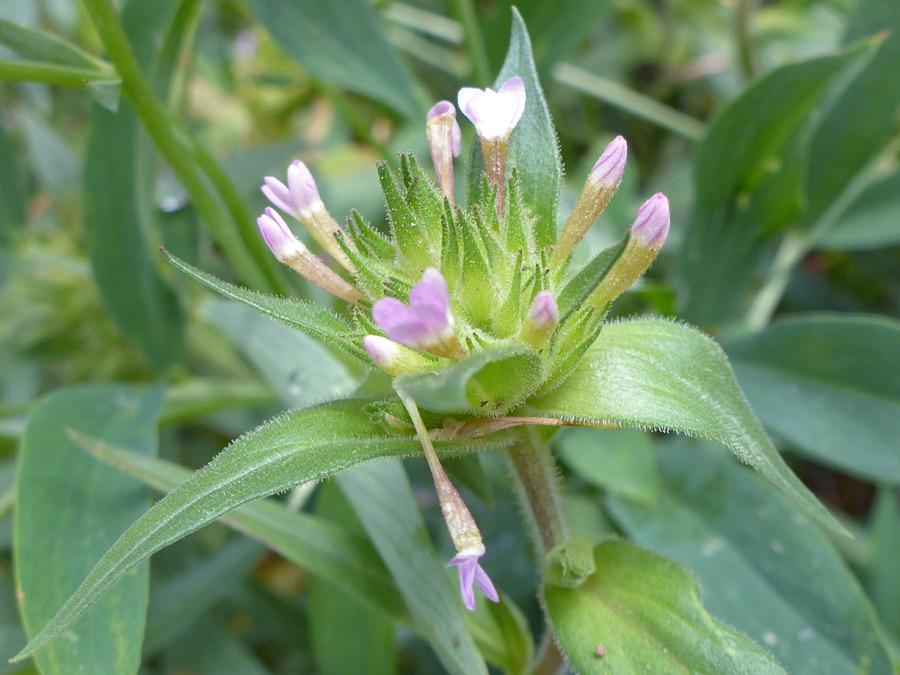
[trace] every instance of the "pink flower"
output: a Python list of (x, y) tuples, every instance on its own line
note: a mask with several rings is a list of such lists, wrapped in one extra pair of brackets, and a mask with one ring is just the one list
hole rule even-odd
[(409, 306), (394, 298), (384, 298), (375, 303), (372, 314), (376, 323), (385, 333), (389, 339), (412, 348), (427, 350), (446, 343), (455, 337), (454, 322), (449, 306), (449, 295), (446, 281), (437, 269), (430, 267), (424, 271), (422, 279), (409, 293)]
[(478, 562), (484, 551), (483, 546), (480, 550), (460, 553), (449, 562), (446, 567), (457, 566), (459, 575), (461, 596), (467, 609), (474, 612), (475, 606), (475, 595), (473, 586), (477, 585), (488, 599), (495, 603), (499, 602), (499, 596), (492, 582), (485, 571)]
[(273, 208), (266, 208), (264, 213), (257, 220), (262, 236), (276, 258), (281, 262), (289, 261), (303, 254), (306, 248), (293, 234), (281, 216)]
[(287, 185), (272, 176), (264, 178), (265, 183), (261, 188), (266, 197), (277, 207), (289, 213), (298, 220), (305, 222), (311, 220), (316, 214), (325, 210), (324, 205), (319, 195), (316, 183), (306, 165), (301, 160), (295, 160), (289, 167), (287, 173)]
[(526, 95), (522, 77), (514, 77), (501, 86), (497, 93), (489, 88), (484, 90), (468, 87), (460, 89), (458, 96), (459, 108), (475, 126), (479, 136), (485, 140), (498, 140), (507, 138), (520, 119), (524, 110)]
[(670, 227), (670, 214), (668, 198), (662, 193), (657, 193), (643, 204), (639, 209), (634, 223), (631, 229), (632, 236), (645, 248), (658, 250), (666, 240)]
[(448, 101), (440, 101), (431, 108), (426, 117), (426, 132), (433, 162), (438, 179), (444, 194), (451, 203), (454, 201), (454, 187), (453, 158), (459, 155), (461, 151), (461, 131), (456, 119), (456, 108)]
[[(426, 118), (426, 123), (431, 122), (434, 118), (439, 117), (446, 116), (452, 119), (451, 130), (449, 137), (450, 141), (449, 145), (453, 157), (459, 156), (461, 152), (461, 131), (456, 118), (456, 109), (451, 102), (444, 100), (435, 104), (428, 112)], [(429, 135), (429, 141), (431, 140)]]

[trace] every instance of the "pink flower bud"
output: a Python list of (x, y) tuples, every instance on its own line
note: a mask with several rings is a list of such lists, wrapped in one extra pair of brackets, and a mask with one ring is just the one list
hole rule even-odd
[(302, 255), (306, 250), (305, 246), (295, 237), (281, 216), (274, 209), (266, 207), (264, 215), (256, 219), (263, 238), (276, 258), (281, 262), (286, 263)]
[(448, 101), (440, 101), (431, 108), (426, 117), (426, 131), (432, 158), (437, 176), (443, 192), (450, 202), (454, 202), (454, 187), (453, 158), (459, 155), (461, 151), (461, 131), (456, 119), (456, 108)]
[(289, 213), (298, 220), (306, 222), (325, 209), (318, 192), (317, 186), (309, 170), (301, 160), (295, 160), (289, 167), (287, 173), (287, 185), (272, 176), (264, 179), (265, 183), (261, 188), (266, 197), (277, 207)]
[(545, 342), (555, 329), (559, 319), (559, 310), (553, 294), (547, 290), (537, 292), (519, 335), (519, 339), (537, 348)]
[(599, 187), (615, 190), (621, 181), (623, 176), (627, 159), (627, 144), (623, 136), (617, 136), (614, 140), (608, 144), (590, 173), (589, 180)]
[(639, 209), (634, 223), (631, 229), (631, 233), (637, 243), (648, 249), (660, 250), (666, 239), (670, 228), (670, 213), (668, 200), (664, 194), (658, 193), (643, 204)]

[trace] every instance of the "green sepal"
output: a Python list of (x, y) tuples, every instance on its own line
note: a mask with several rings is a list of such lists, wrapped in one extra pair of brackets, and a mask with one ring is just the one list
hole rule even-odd
[(474, 414), (480, 416), (491, 416), (500, 415), (519, 404), (538, 387), (544, 376), (544, 364), (538, 352), (522, 344), (510, 344), (491, 347), (473, 354), (445, 369), (400, 377), (395, 380), (394, 388), (405, 392), (413, 398), (421, 409), (444, 414)]
[(354, 357), (365, 365), (370, 366), (371, 361), (359, 341), (353, 339), (351, 330), (347, 324), (335, 314), (321, 306), (308, 302), (263, 294), (225, 282), (194, 267), (161, 248), (162, 252), (170, 263), (188, 275), (224, 296), (254, 309), (263, 314), (278, 320), (292, 327), (297, 328)]
[(381, 162), (376, 166), (385, 200), (388, 217), (391, 225), (398, 253), (401, 260), (406, 262), (412, 271), (420, 273), (433, 263), (428, 247), (425, 243), (423, 234), (418, 226), (416, 216), (402, 195), (388, 167), (386, 162)]
[(502, 338), (506, 338), (518, 333), (523, 319), (521, 306), (522, 292), (522, 277), (523, 255), (521, 249), (517, 254), (516, 261), (513, 268), (511, 280), (509, 284), (509, 292), (503, 304), (499, 306), (493, 318), (492, 323), (495, 333)]
[(575, 315), (572, 321), (568, 322), (557, 330), (548, 347), (551, 353), (551, 375), (541, 387), (539, 394), (543, 395), (551, 391), (564, 382), (577, 368), (583, 356), (590, 348), (598, 338), (603, 328), (603, 319), (606, 313), (606, 307), (601, 311), (588, 307)]
[(547, 555), (545, 563), (543, 580), (545, 584), (570, 588), (576, 588), (585, 582), (596, 570), (592, 544), (584, 539), (572, 538), (553, 548)]
[(457, 294), (461, 302), (465, 307), (465, 312), (471, 321), (478, 326), (485, 327), (490, 316), (494, 295), (490, 268), (480, 243), (480, 237), (476, 238), (475, 216), (461, 212), (460, 232), (463, 252), (463, 267)]
[(406, 186), (407, 203), (416, 215), (417, 221), (417, 226), (427, 238), (432, 251), (436, 255), (441, 249), (442, 234), (441, 225), (441, 217), (444, 199), (443, 195), (422, 170), (413, 153), (401, 154), (401, 168)]
[(532, 230), (535, 219), (529, 214), (522, 197), (520, 182), (517, 169), (513, 168), (508, 182), (507, 197), (508, 202), (505, 221), (506, 249), (510, 254), (514, 254), (518, 251), (522, 251), (529, 256), (535, 250), (529, 234)]
[(442, 237), (441, 270), (447, 283), (449, 294), (453, 295), (459, 283), (462, 272), (462, 257), (460, 252), (459, 211), (445, 200), (441, 216)]
[(365, 253), (386, 264), (395, 264), (396, 253), (394, 244), (364, 221), (362, 217), (357, 210), (353, 209), (350, 216), (347, 220), (350, 236), (360, 251)]
[(590, 297), (591, 293), (599, 286), (616, 261), (624, 252), (628, 239), (628, 235), (617, 243), (600, 252), (578, 270), (564, 285), (557, 298), (561, 324)]
[(353, 276), (357, 286), (369, 299), (375, 300), (384, 296), (384, 285), (382, 279), (386, 276), (385, 270), (393, 270), (354, 249), (350, 248), (342, 232), (338, 232), (335, 236), (339, 246), (351, 263)]

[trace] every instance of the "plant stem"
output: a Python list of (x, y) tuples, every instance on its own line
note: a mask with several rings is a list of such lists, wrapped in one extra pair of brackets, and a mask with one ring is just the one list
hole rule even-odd
[(215, 238), (222, 246), (231, 263), (247, 284), (260, 289), (273, 290), (280, 286), (274, 267), (267, 255), (254, 245), (247, 246), (243, 223), (236, 220), (229, 221), (229, 214), (222, 208), (198, 167), (195, 147), (186, 133), (155, 96), (136, 59), (114, 8), (108, 0), (83, 0), (109, 57), (122, 79), (123, 90), (135, 109), (148, 133), (190, 196), (201, 217)]
[(59, 65), (55, 64), (23, 60), (0, 60), (0, 81), (29, 82), (38, 82), (58, 86), (84, 87), (90, 82), (98, 81), (113, 82), (118, 79), (118, 75), (113, 71), (102, 70), (98, 68)]
[(474, 4), (471, 0), (453, 0), (453, 5), (458, 21), (462, 24), (465, 36), (465, 43), (472, 62), (472, 69), (476, 82), (483, 87), (491, 85), (490, 67), (483, 37)]
[(755, 10), (756, 0), (738, 0), (735, 22), (735, 27), (738, 45), (739, 58), (743, 74), (749, 80), (755, 79), (756, 73), (752, 29), (752, 17)]
[(554, 69), (553, 76), (556, 81), (571, 87), (588, 95), (631, 113), (691, 140), (700, 141), (706, 133), (706, 126), (694, 118), (629, 88), (568, 63), (561, 63)]
[(559, 544), (563, 543), (568, 537), (568, 529), (563, 515), (559, 473), (555, 465), (547, 443), (543, 440), (536, 429), (526, 427), (520, 431), (520, 438), (507, 452), (516, 477), (523, 508), (526, 512), (537, 536), (538, 547), (542, 557)]

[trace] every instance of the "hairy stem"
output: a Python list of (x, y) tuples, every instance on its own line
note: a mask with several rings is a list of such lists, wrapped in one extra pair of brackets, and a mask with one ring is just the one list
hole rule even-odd
[(520, 439), (509, 449), (508, 454), (517, 482), (522, 504), (537, 535), (538, 548), (543, 556), (553, 548), (568, 538), (568, 530), (562, 510), (562, 499), (560, 487), (560, 477), (547, 444), (536, 429), (526, 427), (520, 431)]

